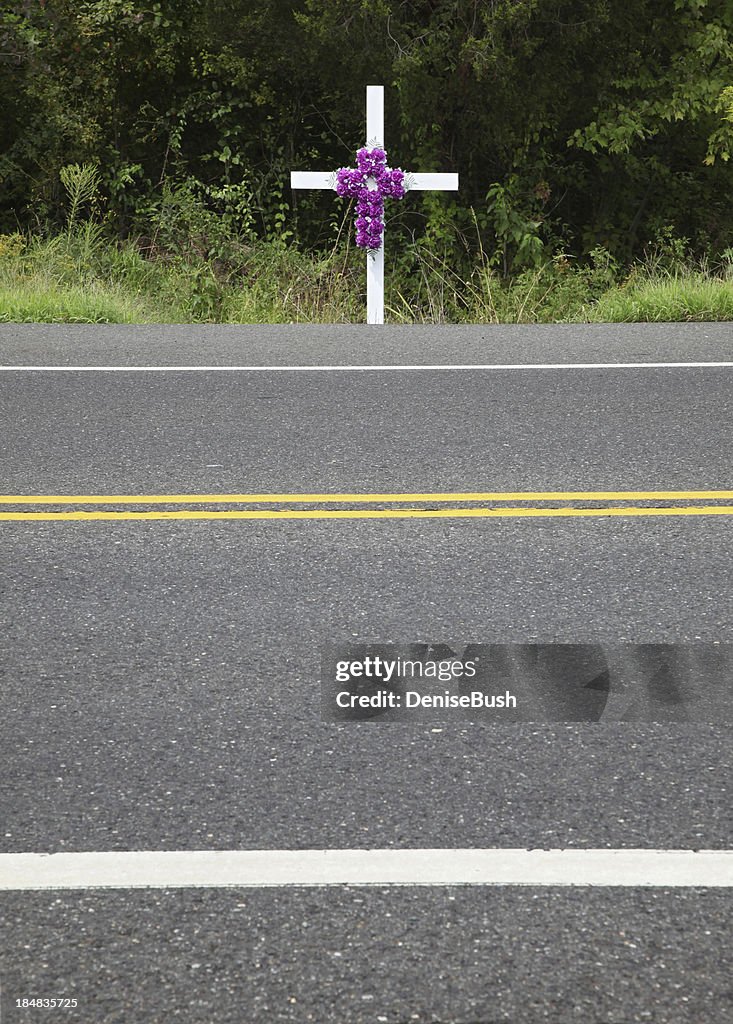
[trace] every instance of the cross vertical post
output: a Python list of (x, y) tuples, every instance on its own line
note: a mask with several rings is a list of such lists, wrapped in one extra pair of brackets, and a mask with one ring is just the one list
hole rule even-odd
[[(384, 238), (378, 250), (367, 253), (367, 324), (384, 324)], [(384, 149), (384, 88), (380, 86), (366, 86), (366, 143), (368, 147), (378, 146)]]

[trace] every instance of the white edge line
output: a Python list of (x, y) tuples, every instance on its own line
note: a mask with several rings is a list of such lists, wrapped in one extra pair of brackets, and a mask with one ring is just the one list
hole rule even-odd
[(344, 371), (441, 371), (488, 370), (492, 371), (519, 370), (574, 370), (607, 369), (708, 368), (733, 368), (733, 361), (710, 361), (706, 362), (649, 362), (627, 363), (538, 363), (516, 364), (355, 364), (333, 365), (182, 365), (150, 366), (34, 365), (0, 365), (0, 372), (270, 372), (293, 371), (323, 372)]
[(135, 888), (314, 886), (439, 886), (462, 885), (507, 886), (733, 887), (733, 850), (587, 849), (533, 850), (519, 849), (371, 849), (307, 850), (84, 852), (51, 854), (25, 853), (0, 855), (0, 890)]

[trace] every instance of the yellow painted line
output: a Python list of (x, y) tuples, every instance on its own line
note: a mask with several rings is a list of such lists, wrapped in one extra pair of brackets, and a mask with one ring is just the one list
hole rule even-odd
[(482, 492), (372, 493), (273, 493), (134, 495), (0, 495), (0, 505), (17, 504), (190, 504), (275, 503), (364, 503), (401, 502), (532, 501), (680, 500), (685, 501), (712, 500), (733, 500), (733, 490), (694, 490), (690, 491), (610, 491)]
[(674, 506), (670, 507), (538, 508), (529, 507), (496, 509), (488, 508), (409, 509), (311, 510), (207, 510), (105, 511), (35, 512), (0, 512), (0, 521), (26, 522), (31, 521), (79, 521), (224, 520), (317, 519), (460, 518), (585, 517), (623, 516), (686, 516), (733, 515), (733, 505), (711, 506)]

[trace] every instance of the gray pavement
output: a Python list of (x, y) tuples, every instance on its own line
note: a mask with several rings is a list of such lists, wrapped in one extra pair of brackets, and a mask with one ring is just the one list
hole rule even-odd
[[(4, 895), (6, 1020), (12, 1024), (30, 1024), (51, 1019), (106, 1024), (182, 1021), (193, 1024), (257, 1024), (270, 1021), (387, 1024), (633, 1024), (726, 1024), (733, 1015), (730, 941), (730, 896), (702, 890), (685, 890), (674, 895), (654, 890), (480, 890), (456, 888), (382, 890), (347, 888), (339, 890), (113, 892)], [(58, 994), (78, 999), (77, 1010), (13, 1010), (16, 994)]]
[(254, 491), (416, 491), (712, 488), (730, 486), (733, 412), (732, 369), (695, 369), (484, 371), (259, 372), (139, 373), (6, 373), (0, 380), (4, 493), (212, 493)]
[[(726, 725), (453, 726), (321, 722), (318, 681), (321, 650), (327, 642), (427, 640), (613, 642), (732, 641), (733, 580), (729, 517), (675, 519), (50, 523), (0, 523), (2, 590), (0, 747), (3, 851), (442, 846), (531, 846), (731, 848), (730, 731)], [(10, 996), (78, 994), (77, 1021), (242, 1021), (597, 1022), (727, 1020), (733, 1012), (727, 946), (731, 901), (727, 892), (372, 890), (325, 891), (7, 894), (1, 898), (3, 1022), (41, 1020), (50, 1011), (15, 1011)], [(2, 493), (119, 494), (329, 491), (731, 489), (731, 369), (466, 372), (78, 374), (0, 374)], [(626, 360), (733, 360), (730, 326), (403, 329), (327, 328), (62, 328), (0, 326), (1, 364), (320, 362), (506, 362)]]
[(733, 357), (733, 323), (674, 324), (464, 325), (420, 326), (308, 325), (94, 325), (0, 324), (0, 352), (3, 365), (40, 365), (228, 365), (244, 363), (254, 365), (408, 364), (582, 362), (684, 360), (730, 361)]
[(370, 723), (336, 726), (321, 722), (319, 671), (322, 647), (335, 639), (519, 641), (731, 640), (731, 554), (726, 520), (459, 522), (307, 522), (2, 524), (5, 585), (3, 748), (9, 787), (4, 844), (7, 850), (443, 845), (726, 846), (730, 841), (730, 733), (716, 725), (494, 726), (452, 727), (435, 734), (430, 726)]

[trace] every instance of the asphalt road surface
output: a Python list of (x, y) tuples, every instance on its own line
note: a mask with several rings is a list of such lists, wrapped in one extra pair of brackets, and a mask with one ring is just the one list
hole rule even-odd
[[(733, 341), (730, 325), (571, 326), (538, 328), (74, 327), (2, 325), (0, 385), (1, 460), (0, 563), (2, 570), (0, 661), (0, 852), (473, 848), (731, 849), (730, 722), (537, 723), (324, 722), (320, 710), (320, 660), (332, 643), (618, 643), (733, 642), (733, 516), (691, 494), (733, 489), (733, 365)], [(701, 1022), (733, 1020), (730, 888), (396, 887), (47, 890), (1, 893), (0, 1020), (107, 1022), (297, 1022), (420, 1024)], [(194, 518), (189, 511), (259, 511), (260, 504), (221, 497), (269, 494), (274, 510), (446, 509), (445, 499), (398, 501), (399, 495), (463, 495), (449, 507), (486, 508), (466, 494), (517, 494), (510, 507), (541, 509), (537, 517)], [(78, 1006), (61, 1010), (15, 1005), (31, 997), (74, 997)], [(614, 504), (644, 513), (605, 515), (600, 492), (636, 493)], [(396, 495), (390, 502), (328, 501), (330, 495)], [(649, 514), (675, 505), (698, 509), (694, 514)], [(548, 517), (550, 506), (597, 512)], [(182, 518), (141, 518), (162, 507)], [(654, 500), (651, 492), (675, 492), (685, 498)]]

